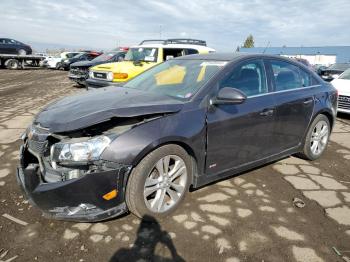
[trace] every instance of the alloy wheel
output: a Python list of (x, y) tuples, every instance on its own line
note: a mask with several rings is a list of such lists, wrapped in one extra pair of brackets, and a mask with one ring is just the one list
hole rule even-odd
[(327, 144), (329, 135), (329, 128), (327, 122), (322, 120), (318, 122), (315, 126), (311, 135), (311, 139), (310, 148), (312, 153), (317, 156), (321, 154), (324, 150)]
[(153, 167), (150, 172), (146, 179), (144, 187), (144, 199), (147, 207), (153, 212), (158, 213), (162, 213), (168, 210), (176, 204), (181, 198), (185, 191), (188, 175), (187, 169), (185, 163), (183, 159), (176, 155), (167, 155), (159, 160)]

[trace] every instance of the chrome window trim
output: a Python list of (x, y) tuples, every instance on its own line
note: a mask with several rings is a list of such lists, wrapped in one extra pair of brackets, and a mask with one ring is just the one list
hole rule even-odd
[(247, 98), (253, 98), (263, 96), (274, 94), (283, 93), (299, 90), (305, 90), (317, 87), (318, 87), (322, 86), (319, 84), (318, 85), (314, 85), (306, 87), (302, 87), (290, 89), (287, 90), (275, 91), (265, 93), (251, 96), (247, 96)]

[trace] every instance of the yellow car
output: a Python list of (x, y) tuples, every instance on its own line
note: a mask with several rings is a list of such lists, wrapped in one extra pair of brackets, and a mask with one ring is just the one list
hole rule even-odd
[(114, 84), (117, 85), (121, 83), (126, 82), (150, 68), (158, 64), (170, 59), (181, 56), (195, 54), (205, 54), (215, 52), (215, 50), (206, 46), (206, 42), (202, 40), (190, 39), (169, 39), (167, 40), (144, 40), (139, 45), (131, 47), (126, 54), (125, 61), (102, 64), (90, 68), (89, 73), (89, 77), (86, 82), (89, 89), (109, 86)]

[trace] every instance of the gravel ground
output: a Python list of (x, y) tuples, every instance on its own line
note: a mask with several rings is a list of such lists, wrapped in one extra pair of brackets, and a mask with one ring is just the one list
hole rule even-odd
[[(16, 184), (15, 169), (18, 159), (19, 137), (34, 116), (45, 104), (55, 99), (75, 93), (86, 91), (75, 86), (68, 80), (66, 72), (47, 70), (24, 70), (18, 71), (0, 70), (0, 262), (13, 260), (14, 261), (136, 261), (225, 261), (229, 262), (244, 261), (348, 261), (345, 256), (350, 256), (350, 116), (339, 115), (328, 148), (322, 158), (314, 163), (291, 157), (191, 192), (177, 211), (164, 222), (147, 223), (130, 214), (102, 223), (74, 223), (44, 219), (37, 208), (30, 206)], [(294, 197), (299, 199), (306, 205), (300, 209), (293, 204)], [(344, 257), (338, 256), (333, 249), (334, 246)], [(20, 219), (14, 222), (12, 218)]]

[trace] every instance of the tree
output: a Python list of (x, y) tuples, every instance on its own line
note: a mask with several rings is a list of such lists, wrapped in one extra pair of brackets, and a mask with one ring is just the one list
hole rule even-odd
[(254, 46), (254, 39), (252, 35), (250, 34), (246, 39), (243, 45), (243, 48), (253, 48)]

